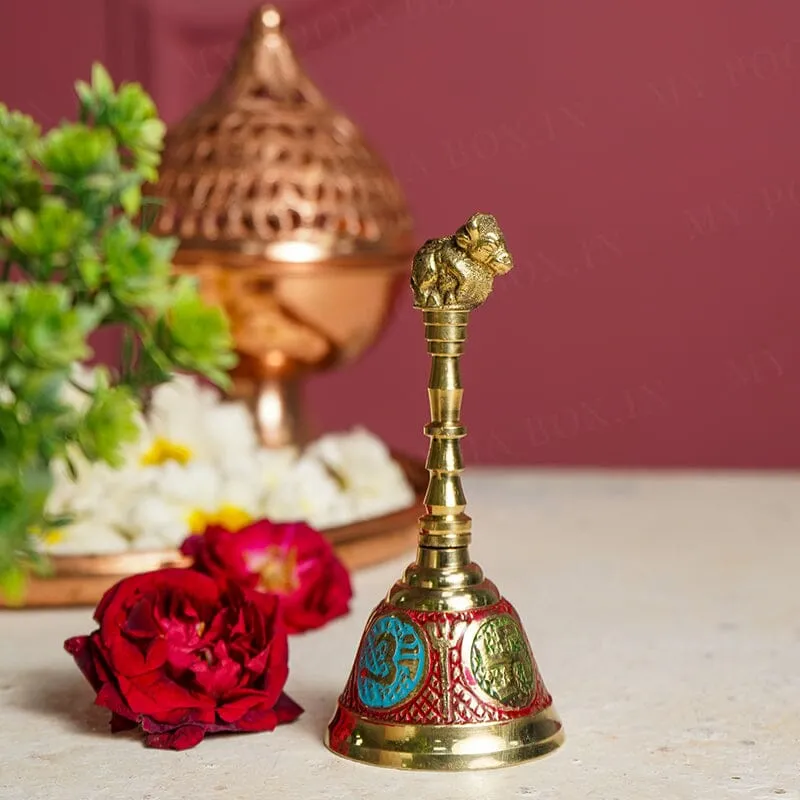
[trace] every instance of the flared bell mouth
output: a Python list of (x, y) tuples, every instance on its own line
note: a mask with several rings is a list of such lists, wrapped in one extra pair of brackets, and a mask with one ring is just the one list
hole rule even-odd
[(464, 725), (407, 725), (370, 721), (339, 705), (326, 733), (325, 744), (332, 752), (345, 758), (386, 768), (438, 771), (461, 771), (491, 769), (514, 765), (545, 756), (560, 747), (564, 741), (563, 727), (555, 708), (551, 706), (531, 716), (492, 723)]

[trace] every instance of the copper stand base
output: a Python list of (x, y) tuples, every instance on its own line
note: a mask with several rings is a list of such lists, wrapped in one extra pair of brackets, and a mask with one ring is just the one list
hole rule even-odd
[(247, 400), (257, 426), (259, 437), (263, 446), (268, 448), (301, 447), (307, 444), (311, 438), (309, 427), (302, 403), (302, 386), (299, 378), (285, 379), (274, 378), (255, 383)]

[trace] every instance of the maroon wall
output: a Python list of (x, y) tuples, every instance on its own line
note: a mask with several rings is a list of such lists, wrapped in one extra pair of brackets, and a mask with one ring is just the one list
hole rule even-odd
[[(800, 372), (797, 310), (800, 297), (800, 8), (795, 1), (678, 0), (660, 4), (629, 0), (306, 0), (285, 0), (284, 10), (297, 50), (322, 89), (362, 127), (396, 170), (407, 190), (421, 239), (450, 232), (476, 209), (498, 215), (518, 264), (485, 307), (475, 314), (465, 363), (467, 454), (473, 462), (784, 467), (800, 465)], [(208, 92), (226, 62), (253, 0), (26, 0), (0, 0), (0, 99), (52, 123), (72, 108), (71, 85), (99, 57), (118, 78), (141, 78), (170, 122)], [(406, 450), (424, 450), (426, 359), (420, 319), (405, 300), (380, 343), (357, 365), (315, 381), (310, 393), (316, 420), (328, 428), (362, 422)]]

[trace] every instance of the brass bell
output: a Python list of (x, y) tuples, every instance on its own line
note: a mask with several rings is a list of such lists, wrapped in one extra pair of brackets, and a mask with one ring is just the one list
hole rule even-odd
[(431, 439), (426, 466), (430, 474), (424, 515), (420, 518), (417, 557), (368, 618), (353, 667), (325, 736), (326, 747), (346, 758), (387, 767), (435, 770), (471, 770), (515, 764), (547, 754), (563, 742), (562, 725), (540, 674), (518, 614), (468, 554), (472, 528), (460, 479), (463, 468), (460, 440), (467, 433), (459, 418), (463, 392), (458, 370), (470, 312), (485, 301), (492, 289), (494, 276), (508, 272), (514, 266), (501, 230), (491, 214), (475, 214), (453, 236), (426, 241), (414, 257), (411, 281), (416, 308), (423, 312), (425, 336), (432, 361), (428, 392), (432, 420), (423, 431)]

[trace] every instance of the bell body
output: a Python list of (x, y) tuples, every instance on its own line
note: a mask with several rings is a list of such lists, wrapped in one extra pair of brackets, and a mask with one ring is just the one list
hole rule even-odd
[(554, 750), (564, 738), (561, 725), (516, 612), (509, 602), (502, 598), (490, 605), (458, 611), (405, 609), (385, 600), (377, 606), (367, 623), (352, 670), (327, 733), (326, 746), (342, 756), (386, 767), (440, 770), (482, 769), (520, 763)]

